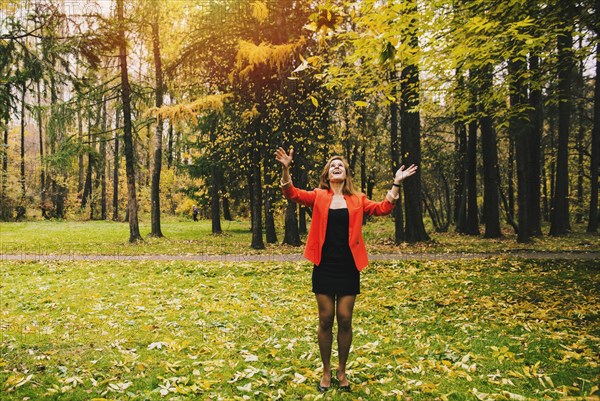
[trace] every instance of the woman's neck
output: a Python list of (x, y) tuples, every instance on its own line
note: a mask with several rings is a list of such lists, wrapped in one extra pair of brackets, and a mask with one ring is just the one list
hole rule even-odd
[(344, 182), (343, 181), (341, 182), (330, 182), (330, 187), (335, 195), (343, 195)]

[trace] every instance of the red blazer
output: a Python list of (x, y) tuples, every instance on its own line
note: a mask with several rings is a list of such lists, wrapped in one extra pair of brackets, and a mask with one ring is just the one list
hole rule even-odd
[[(322, 249), (325, 240), (329, 209), (333, 196), (333, 190), (317, 189), (311, 191), (301, 190), (291, 185), (281, 190), (286, 198), (313, 209), (312, 220), (307, 240), (304, 257), (316, 265), (320, 265)], [(394, 209), (394, 204), (387, 198), (381, 202), (375, 202), (368, 199), (365, 194), (357, 196), (344, 195), (349, 213), (349, 245), (357, 268), (360, 272), (368, 263), (368, 258), (362, 234), (362, 222), (364, 213), (377, 216), (389, 214)]]

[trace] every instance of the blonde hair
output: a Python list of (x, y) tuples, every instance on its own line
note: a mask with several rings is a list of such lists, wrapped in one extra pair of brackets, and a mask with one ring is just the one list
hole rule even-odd
[(361, 193), (355, 189), (350, 171), (349, 166), (346, 160), (341, 156), (336, 156), (331, 157), (327, 162), (322, 172), (320, 177), (319, 188), (324, 189), (330, 189), (329, 178), (329, 170), (331, 163), (335, 160), (340, 160), (343, 164), (346, 171), (346, 177), (342, 191), (346, 195), (353, 195), (357, 196)]

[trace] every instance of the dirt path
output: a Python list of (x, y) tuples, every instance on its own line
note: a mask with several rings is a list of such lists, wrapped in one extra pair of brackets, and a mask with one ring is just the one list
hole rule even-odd
[[(244, 262), (294, 262), (306, 260), (300, 254), (277, 254), (245, 255), (240, 254), (218, 255), (199, 254), (195, 255), (186, 254), (182, 255), (126, 255), (116, 254), (110, 255), (64, 254), (36, 253), (38, 254), (0, 254), (0, 261), (28, 262), (33, 261), (186, 261), (209, 262), (223, 262), (227, 263)], [(549, 252), (515, 251), (516, 252), (492, 253), (449, 253), (371, 254), (368, 258), (373, 261), (418, 260), (424, 261), (429, 260), (449, 260), (500, 258), (543, 259), (553, 259), (572, 260), (576, 259), (597, 260), (600, 266), (600, 252)]]

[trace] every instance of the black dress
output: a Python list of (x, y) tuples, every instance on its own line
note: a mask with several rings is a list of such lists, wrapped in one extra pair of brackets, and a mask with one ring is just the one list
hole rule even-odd
[(354, 260), (349, 245), (349, 218), (348, 209), (345, 208), (341, 209), (330, 209), (328, 216), (326, 235), (322, 250), (322, 255), (320, 264), (314, 266), (312, 276), (312, 289), (314, 293), (322, 294), (355, 295), (360, 293), (360, 275), (355, 265)]

